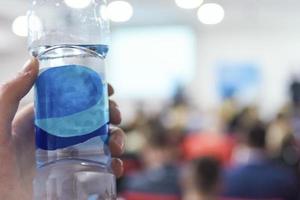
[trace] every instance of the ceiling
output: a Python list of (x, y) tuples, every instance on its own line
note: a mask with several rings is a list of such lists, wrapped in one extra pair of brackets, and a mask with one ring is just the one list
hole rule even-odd
[[(254, 28), (258, 26), (263, 27), (273, 27), (290, 28), (300, 24), (300, 0), (205, 0), (205, 2), (218, 2), (225, 8), (225, 19), (222, 24), (216, 26), (219, 28), (245, 28), (250, 27)], [(127, 0), (134, 6), (134, 16), (129, 22), (121, 24), (112, 24), (113, 28), (123, 27), (121, 26), (152, 25), (181, 24), (192, 26), (198, 30), (205, 30), (206, 26), (201, 24), (196, 18), (196, 10), (186, 10), (178, 8), (175, 4), (173, 0)], [(25, 39), (14, 35), (11, 30), (11, 25), (14, 18), (20, 15), (25, 15), (30, 0), (0, 0), (0, 56), (6, 55), (17, 51), (17, 46), (26, 44)]]
[[(290, 16), (297, 15), (300, 7), (300, 0), (203, 0), (206, 2), (215, 2), (219, 3), (223, 6), (228, 17), (234, 16), (235, 20), (242, 20), (240, 19), (251, 17), (263, 19), (262, 17), (273, 16), (283, 16), (283, 18)], [(145, 24), (150, 23), (179, 22), (183, 22), (186, 20), (189, 22), (197, 21), (195, 17), (196, 10), (186, 10), (178, 8), (175, 4), (173, 0), (126, 0), (134, 6), (135, 13), (132, 19), (128, 24), (134, 24), (138, 23)], [(0, 0), (0, 23), (4, 21), (10, 21), (19, 15), (25, 14), (30, 0)]]

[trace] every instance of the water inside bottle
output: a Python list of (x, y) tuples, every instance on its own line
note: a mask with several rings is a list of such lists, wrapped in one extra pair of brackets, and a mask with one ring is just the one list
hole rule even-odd
[(33, 55), (38, 57), (41, 63), (40, 73), (36, 82), (35, 107), (36, 118), (35, 122), (36, 128), (36, 158), (38, 170), (35, 180), (35, 199), (58, 200), (87, 200), (91, 199), (104, 200), (111, 200), (116, 199), (115, 189), (115, 179), (109, 167), (110, 163), (110, 155), (108, 147), (108, 131), (109, 121), (108, 116), (107, 84), (102, 79), (104, 75), (104, 59), (108, 51), (108, 45), (63, 45), (59, 46), (45, 46), (33, 49), (31, 51)]

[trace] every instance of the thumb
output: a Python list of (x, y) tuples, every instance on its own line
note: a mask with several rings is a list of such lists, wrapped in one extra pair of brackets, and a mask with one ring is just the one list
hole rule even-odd
[(0, 135), (1, 133), (1, 129), (5, 127), (5, 132), (11, 128), (11, 123), (13, 119), (18, 108), (19, 103), (22, 98), (29, 92), (33, 85), (38, 74), (38, 61), (34, 58), (32, 58), (24, 65), (23, 69), (15, 78), (4, 84), (0, 86)]

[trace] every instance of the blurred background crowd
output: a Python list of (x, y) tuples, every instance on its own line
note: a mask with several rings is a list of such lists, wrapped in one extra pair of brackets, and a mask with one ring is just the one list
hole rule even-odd
[(294, 80), (290, 86), (290, 101), (280, 109), (276, 115), (270, 120), (265, 120), (260, 117), (257, 105), (240, 106), (233, 96), (230, 96), (223, 101), (221, 106), (214, 113), (217, 121), (214, 127), (209, 128), (201, 125), (207, 118), (206, 114), (198, 110), (189, 103), (188, 97), (180, 87), (177, 91), (168, 105), (162, 110), (150, 115), (146, 111), (142, 104), (137, 104), (135, 115), (132, 121), (123, 125), (124, 130), (128, 133), (127, 150), (124, 156), (125, 177), (119, 180), (119, 193), (126, 199), (133, 200), (154, 199), (171, 200), (175, 199), (194, 200), (233, 199), (298, 199), (300, 190), (300, 151), (299, 147), (300, 103), (300, 81)]
[[(116, 93), (113, 98), (118, 102), (123, 115), (122, 127), (128, 134), (125, 154), (123, 158), (125, 170), (124, 177), (118, 181), (119, 199), (132, 200), (186, 200), (243, 199), (290, 200), (299, 199), (300, 183), (300, 61), (299, 57), (300, 47), (299, 37), (300, 33), (300, 1), (296, 0), (143, 0), (128, 0), (124, 1), (108, 0), (107, 15), (111, 20), (112, 37), (107, 62), (108, 81), (114, 86)], [(26, 48), (26, 11), (29, 3), (24, 0), (0, 0), (0, 52), (1, 82), (14, 75), (28, 55)], [(68, 0), (68, 4), (81, 8), (80, 0)], [(32, 98), (28, 97), (22, 104), (28, 103)]]

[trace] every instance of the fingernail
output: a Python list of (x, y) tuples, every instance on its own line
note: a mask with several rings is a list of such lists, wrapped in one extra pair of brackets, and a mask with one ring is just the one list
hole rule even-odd
[(33, 58), (30, 59), (24, 64), (22, 68), (22, 72), (25, 73), (30, 71), (32, 67), (31, 63), (33, 62)]

